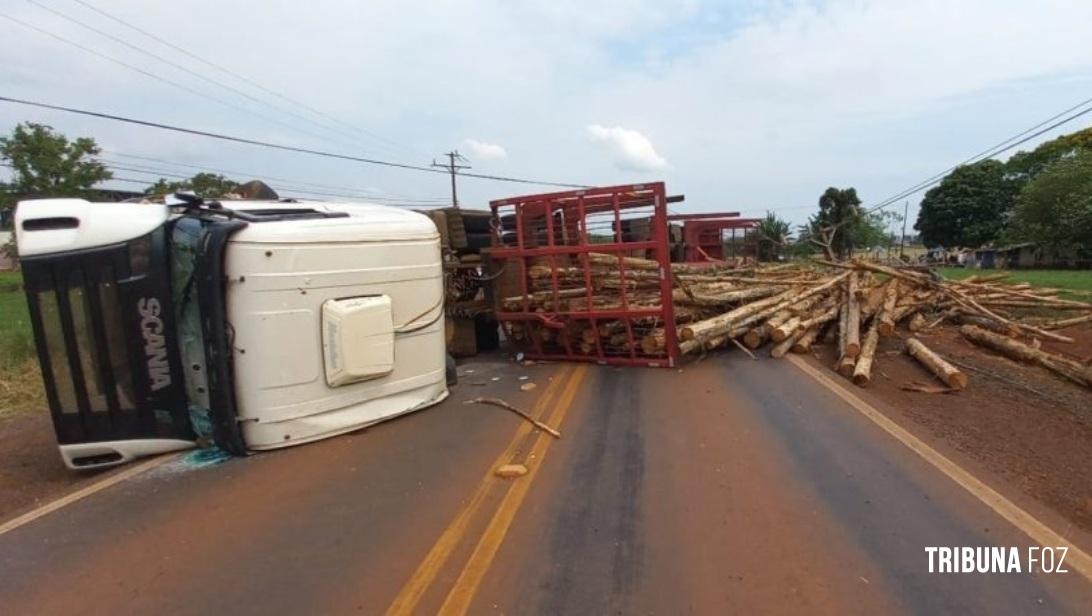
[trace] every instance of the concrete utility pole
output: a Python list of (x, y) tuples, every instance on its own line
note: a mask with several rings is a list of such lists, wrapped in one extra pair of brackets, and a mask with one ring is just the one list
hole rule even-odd
[(458, 165), (457, 161), (469, 162), (466, 158), (459, 154), (458, 150), (454, 150), (444, 154), (449, 160), (448, 164), (438, 163), (434, 159), (432, 163), (432, 167), (439, 167), (448, 169), (451, 179), (452, 207), (459, 208), (457, 196), (456, 183), (456, 174), (459, 169), (469, 169), (473, 167), (466, 165)]
[(900, 249), (899, 256), (901, 262), (903, 259), (906, 234), (906, 220), (908, 213), (908, 204), (910, 203), (906, 200), (904, 206), (904, 217), (902, 223), (902, 234), (900, 242)]

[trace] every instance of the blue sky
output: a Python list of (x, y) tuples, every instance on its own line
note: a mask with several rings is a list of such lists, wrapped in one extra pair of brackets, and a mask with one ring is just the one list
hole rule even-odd
[[(670, 192), (687, 194), (682, 211), (741, 210), (752, 216), (771, 208), (796, 223), (803, 222), (826, 186), (855, 186), (865, 202), (876, 202), (1092, 95), (1092, 46), (1086, 42), (1092, 7), (1086, 0), (986, 1), (676, 2), (669, 0), (430, 2), (322, 0), (262, 3), (203, 0), (170, 4), (117, 0), (11, 0), (0, 5), (0, 12), (178, 84), (158, 81), (6, 19), (0, 19), (5, 61), (0, 67), (0, 93), (267, 140), (421, 165), (456, 147), (470, 158), (476, 172), (591, 184), (609, 184), (664, 179)], [(145, 171), (116, 171), (119, 177), (155, 179), (148, 169), (188, 173), (193, 169), (127, 157), (133, 156), (302, 181), (401, 200), (438, 201), (449, 195), (446, 177), (338, 162), (176, 135), (0, 104), (0, 130), (25, 119), (46, 122), (69, 134), (94, 136), (110, 153), (107, 158)], [(104, 10), (326, 116), (319, 116), (144, 37), (86, 6)], [(483, 206), (490, 199), (540, 191), (537, 187), (464, 178), (459, 197), (467, 206)], [(177, 69), (60, 17), (43, 6), (249, 94), (251, 99)], [(1084, 128), (1088, 119), (1053, 133)]]

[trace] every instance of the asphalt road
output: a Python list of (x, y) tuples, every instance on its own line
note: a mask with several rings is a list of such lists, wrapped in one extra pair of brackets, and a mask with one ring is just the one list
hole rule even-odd
[[(786, 362), (752, 361), (731, 352), (687, 367), (683, 371), (564, 365), (516, 366), (499, 358), (463, 365), (462, 382), (446, 403), (342, 438), (204, 467), (185, 461), (167, 464), (0, 536), (0, 610), (7, 614), (414, 613), (598, 614), (615, 613), (1089, 613), (1092, 585), (1079, 574), (929, 574), (925, 546), (1030, 546), (1029, 538), (840, 399)], [(501, 408), (461, 403), (478, 395), (500, 397), (560, 427), (563, 437), (556, 441)], [(531, 472), (518, 479), (497, 479), (491, 469), (505, 461), (524, 461)], [(520, 392), (521, 374), (538, 384), (531, 392)]]

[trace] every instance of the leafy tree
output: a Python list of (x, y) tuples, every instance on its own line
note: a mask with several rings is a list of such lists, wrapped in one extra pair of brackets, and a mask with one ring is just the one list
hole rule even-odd
[(1075, 154), (1080, 151), (1092, 151), (1092, 126), (1077, 132), (1060, 136), (1052, 140), (1042, 143), (1030, 152), (1020, 151), (1013, 155), (1005, 164), (1006, 172), (1011, 179), (1021, 185), (1033, 179), (1047, 167), (1056, 161)]
[(862, 214), (856, 225), (850, 228), (850, 232), (854, 247), (869, 248), (880, 246), (886, 246), (896, 242), (889, 230), (890, 224), (902, 222), (902, 215), (895, 211), (879, 211)]
[(86, 196), (88, 190), (98, 183), (113, 178), (111, 172), (93, 157), (101, 152), (92, 138), (78, 138), (71, 141), (48, 126), (34, 123), (20, 123), (9, 136), (0, 137), (0, 159), (12, 167), (13, 177), (8, 186), (9, 190), (21, 198), (48, 197), (71, 197)]
[(791, 233), (791, 228), (788, 222), (779, 218), (772, 212), (768, 211), (764, 219), (759, 222), (756, 230), (758, 234), (758, 261), (770, 261), (775, 260), (784, 247), (788, 244)]
[(942, 246), (947, 247), (965, 246), (976, 247), (998, 239), (1004, 227), (1007, 216), (1014, 204), (1018, 188), (1018, 181), (1008, 175), (1005, 164), (992, 158), (971, 164), (960, 166), (943, 179), (939, 185), (929, 190), (923, 199), (914, 229), (919, 231), (926, 247)]
[(202, 172), (195, 175), (191, 178), (179, 181), (171, 181), (161, 178), (154, 184), (145, 189), (145, 194), (154, 195), (168, 194), (181, 191), (191, 191), (203, 198), (221, 198), (236, 192), (241, 188), (239, 183), (229, 179), (222, 175)]
[[(80, 138), (70, 141), (65, 136), (46, 125), (28, 122), (18, 124), (10, 134), (0, 138), (0, 160), (11, 166), (13, 177), (0, 194), (0, 209), (10, 210), (18, 199), (56, 197), (86, 197), (93, 185), (113, 178), (112, 173), (101, 163), (93, 158), (101, 152), (92, 138)], [(13, 234), (11, 244), (2, 248), (14, 261), (16, 254)]]
[(1036, 242), (1043, 246), (1058, 248), (1092, 248), (1092, 150), (1082, 150), (1072, 155), (1060, 158), (1045, 167), (1022, 188), (1011, 220), (1010, 235), (1013, 239), (1024, 239)]
[(822, 247), (828, 258), (844, 259), (853, 252), (855, 230), (864, 218), (860, 209), (861, 202), (854, 188), (841, 189), (829, 187), (818, 200), (819, 211), (809, 219), (807, 236), (809, 241)]

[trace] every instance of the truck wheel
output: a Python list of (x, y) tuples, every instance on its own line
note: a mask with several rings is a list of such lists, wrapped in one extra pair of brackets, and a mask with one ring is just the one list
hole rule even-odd
[(450, 354), (446, 354), (445, 360), (446, 383), (448, 387), (456, 386), (458, 379), (457, 370), (455, 360)]

